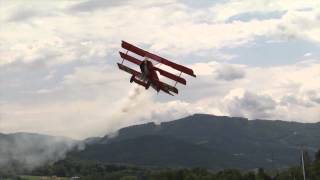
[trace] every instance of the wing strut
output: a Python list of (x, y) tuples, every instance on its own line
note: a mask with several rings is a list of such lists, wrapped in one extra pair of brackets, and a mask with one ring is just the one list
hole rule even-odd
[[(179, 78), (180, 76), (181, 78), (182, 73), (180, 70)], [(176, 87), (176, 86), (178, 82), (179, 81), (176, 81), (174, 87)]]
[[(125, 57), (120, 56), (122, 57), (122, 61), (121, 64), (123, 64), (125, 59), (123, 58)], [(128, 49), (125, 54), (126, 56), (128, 52)]]

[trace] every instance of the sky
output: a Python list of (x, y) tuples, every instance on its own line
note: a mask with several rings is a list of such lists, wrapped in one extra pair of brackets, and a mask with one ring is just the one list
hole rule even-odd
[[(320, 1), (308, 0), (261, 0), (257, 1), (247, 0), (201, 0), (197, 1), (189, 0), (98, 0), (60, 1), (32, 0), (28, 1), (10, 0), (0, 0), (0, 133), (31, 132), (71, 137), (77, 139), (108, 134), (115, 134), (119, 128), (152, 121), (158, 123), (173, 120), (197, 113), (243, 117), (250, 119), (262, 119), (307, 122), (320, 122)], [(192, 68), (197, 76), (196, 78), (184, 74), (188, 85), (178, 85), (179, 95), (173, 97), (150, 90), (146, 90), (134, 84), (129, 83), (130, 76), (117, 68), (116, 63), (121, 61), (118, 53), (121, 49), (121, 39), (168, 59)]]

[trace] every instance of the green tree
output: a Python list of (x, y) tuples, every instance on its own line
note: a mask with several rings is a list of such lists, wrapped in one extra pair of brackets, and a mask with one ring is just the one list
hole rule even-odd
[(238, 170), (225, 170), (218, 172), (216, 175), (216, 179), (221, 180), (240, 180), (242, 179), (242, 175), (241, 174)]
[(243, 178), (245, 180), (255, 180), (255, 174), (253, 172), (249, 172), (245, 174), (244, 173)]
[(121, 180), (135, 180), (139, 179), (135, 176), (124, 176), (119, 179)]
[(259, 168), (258, 171), (256, 178), (256, 180), (271, 180), (271, 179), (265, 172), (263, 168)]
[(315, 156), (316, 161), (320, 161), (320, 149), (319, 149)]

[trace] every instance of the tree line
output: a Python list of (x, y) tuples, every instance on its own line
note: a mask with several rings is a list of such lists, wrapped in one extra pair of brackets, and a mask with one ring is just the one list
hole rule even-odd
[[(82, 179), (95, 180), (104, 180), (102, 179), (111, 180), (289, 180), (287, 179), (303, 180), (303, 175), (301, 166), (297, 166), (282, 170), (274, 170), (266, 172), (262, 167), (255, 170), (247, 171), (243, 171), (235, 169), (230, 169), (218, 171), (213, 171), (203, 168), (193, 168), (189, 169), (183, 168), (171, 168), (161, 169), (153, 167), (141, 167), (126, 165), (118, 165), (101, 163), (93, 161), (86, 161), (68, 158), (50, 165), (50, 164), (31, 170), (25, 170), (19, 173), (27, 174), (37, 176), (47, 176), (70, 177), (78, 176)], [(320, 179), (320, 150), (316, 153), (314, 161), (308, 160), (305, 164), (306, 175), (308, 180), (315, 180)], [(23, 178), (16, 174), (14, 170), (4, 172), (0, 170), (0, 178), (18, 179), (22, 180)]]

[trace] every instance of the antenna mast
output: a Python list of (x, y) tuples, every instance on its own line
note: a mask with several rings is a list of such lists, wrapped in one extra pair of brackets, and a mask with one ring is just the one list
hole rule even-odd
[(304, 180), (306, 180), (305, 168), (304, 161), (304, 155), (303, 150), (302, 148), (301, 153), (302, 157), (301, 155), (302, 161), (302, 166), (303, 176)]

